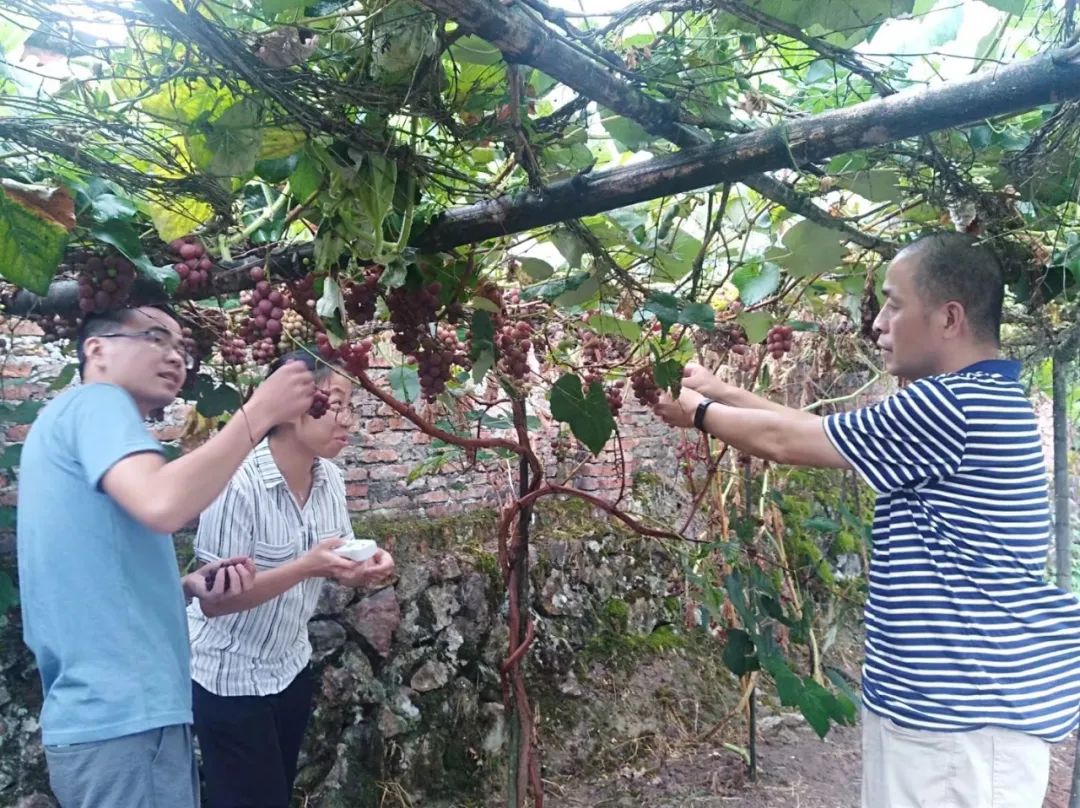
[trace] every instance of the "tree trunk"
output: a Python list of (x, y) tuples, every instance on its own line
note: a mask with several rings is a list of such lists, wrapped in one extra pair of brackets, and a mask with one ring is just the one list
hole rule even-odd
[[(417, 240), (418, 247), (439, 250), (523, 231), (729, 181), (738, 181), (764, 171), (792, 168), (847, 152), (1026, 110), (1036, 106), (1080, 97), (1080, 65), (1073, 61), (1070, 53), (1063, 50), (927, 88), (910, 90), (850, 107), (788, 122), (784, 125), (736, 136), (711, 146), (693, 148), (627, 167), (577, 176), (550, 185), (542, 196), (528, 191), (510, 194), (443, 213)], [(469, 4), (475, 0), (426, 0), (428, 6)]]

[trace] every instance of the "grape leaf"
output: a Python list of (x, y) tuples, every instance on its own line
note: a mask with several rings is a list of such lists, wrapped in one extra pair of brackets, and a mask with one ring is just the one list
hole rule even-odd
[(388, 382), (392, 392), (401, 400), (407, 403), (412, 403), (417, 399), (420, 393), (419, 377), (416, 368), (410, 365), (404, 365), (391, 369), (388, 375)]
[(615, 428), (614, 420), (609, 409), (602, 385), (593, 381), (586, 394), (582, 391), (581, 380), (576, 374), (564, 374), (551, 388), (550, 399), (552, 418), (568, 424), (573, 434), (596, 455), (603, 449)]
[(48, 294), (49, 285), (63, 256), (63, 252), (75, 223), (74, 201), (67, 189), (22, 184), (8, 179), (0, 179), (0, 275), (16, 285), (41, 295)]
[(739, 300), (746, 306), (752, 306), (772, 294), (779, 286), (781, 275), (779, 266), (769, 261), (760, 263), (756, 262), (740, 267), (732, 273), (732, 282), (739, 291)]
[(610, 335), (622, 337), (632, 341), (637, 340), (641, 334), (641, 329), (639, 325), (631, 320), (620, 318), (608, 314), (598, 313), (590, 317), (586, 322), (588, 328), (601, 335)]
[(728, 629), (727, 638), (722, 655), (723, 662), (736, 676), (742, 676), (752, 671), (760, 668), (754, 644), (747, 632), (740, 629)]

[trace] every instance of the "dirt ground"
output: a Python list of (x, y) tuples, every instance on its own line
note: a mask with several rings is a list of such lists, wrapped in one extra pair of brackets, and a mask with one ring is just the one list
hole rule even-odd
[[(764, 718), (758, 747), (760, 774), (757, 782), (749, 782), (743, 760), (721, 745), (705, 745), (661, 762), (640, 763), (586, 782), (549, 783), (546, 804), (557, 808), (717, 808), (732, 806), (745, 808), (858, 808), (860, 801), (860, 745), (858, 728), (837, 727), (822, 742), (798, 716)], [(1068, 799), (1076, 735), (1054, 748), (1050, 785), (1043, 808), (1066, 808)]]

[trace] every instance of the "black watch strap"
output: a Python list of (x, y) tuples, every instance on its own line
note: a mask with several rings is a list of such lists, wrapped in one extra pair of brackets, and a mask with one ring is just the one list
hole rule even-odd
[(711, 399), (704, 397), (698, 404), (694, 414), (693, 423), (694, 427), (699, 430), (704, 430), (704, 420), (708, 407), (715, 402)]

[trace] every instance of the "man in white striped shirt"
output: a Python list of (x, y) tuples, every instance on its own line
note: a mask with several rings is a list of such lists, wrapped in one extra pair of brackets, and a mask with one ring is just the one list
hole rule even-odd
[(1041, 807), (1049, 774), (1049, 746), (1076, 728), (1080, 703), (1080, 606), (1074, 597), (1043, 581), (1050, 529), (1046, 470), (1034, 413), (1019, 381), (1020, 364), (998, 357), (1003, 285), (1001, 264), (991, 251), (963, 234), (945, 233), (921, 239), (899, 253), (886, 270), (884, 304), (874, 324), (887, 371), (913, 383), (873, 407), (824, 417), (788, 408), (724, 383), (698, 365), (688, 365), (678, 401), (665, 397), (657, 410), (672, 425), (697, 427), (750, 454), (783, 464), (855, 469), (877, 493), (866, 618), (866, 654), (863, 672), (863, 808), (996, 808)]

